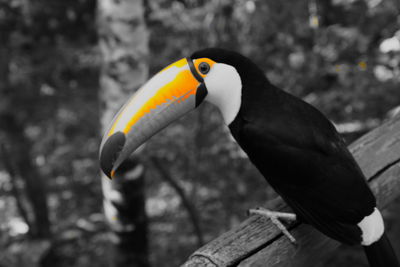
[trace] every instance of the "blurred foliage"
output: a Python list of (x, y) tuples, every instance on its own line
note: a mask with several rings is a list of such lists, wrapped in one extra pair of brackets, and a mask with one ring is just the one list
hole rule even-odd
[[(55, 266), (88, 266), (87, 262), (104, 254), (104, 248), (98, 245), (106, 242), (104, 224), (98, 223), (102, 221), (101, 199), (97, 157), (99, 127), (98, 104), (97, 99), (99, 58), (97, 48), (95, 17), (95, 1), (55, 1), (45, 0), (37, 1), (1, 0), (0, 5), (0, 21), (2, 49), (6, 50), (7, 59), (2, 58), (0, 63), (7, 71), (7, 76), (1, 80), (0, 115), (0, 131), (1, 143), (5, 143), (11, 152), (10, 135), (17, 134), (11, 132), (6, 119), (12, 116), (30, 147), (22, 151), (30, 155), (41, 176), (46, 183), (50, 218), (53, 232), (52, 249), (42, 251), (58, 250), (51, 253), (53, 258), (61, 253), (61, 263)], [(26, 187), (17, 171), (16, 177), (11, 177), (5, 172), (0, 172), (0, 179), (2, 194), (0, 201), (2, 207), (0, 211), (1, 246), (0, 251), (14, 252), (16, 259), (20, 259), (22, 254), (35, 253), (28, 249), (15, 250), (12, 246), (16, 242), (21, 242), (22, 234), (27, 231), (23, 221), (14, 219), (19, 216), (11, 192), (11, 179), (17, 180), (19, 189), (25, 195)], [(0, 262), (9, 266), (27, 266), (14, 260), (15, 264)], [(104, 266), (100, 260), (97, 266)], [(27, 202), (28, 212), (32, 213)], [(79, 252), (82, 256), (76, 257)]]
[[(204, 47), (215, 46), (237, 50), (250, 57), (262, 68), (273, 83), (318, 107), (337, 124), (355, 121), (367, 126), (372, 121), (382, 122), (388, 112), (400, 103), (399, 77), (400, 47), (400, 3), (396, 0), (300, 0), (296, 1), (226, 0), (146, 0), (148, 27), (151, 35), (150, 50), (150, 72), (154, 73), (172, 62)], [(7, 60), (3, 59), (0, 68), (6, 68), (6, 77), (1, 76), (0, 109), (0, 117), (11, 110), (18, 123), (23, 126), (23, 135), (33, 144), (29, 153), (46, 183), (53, 237), (44, 259), (53, 266), (105, 266), (107, 246), (106, 228), (101, 212), (101, 194), (97, 156), (100, 137), (98, 106), (98, 77), (101, 64), (96, 39), (95, 0), (34, 1), (22, 0), (0, 0), (0, 28), (2, 44)], [(179, 184), (197, 210), (201, 228), (206, 242), (245, 219), (247, 209), (264, 205), (276, 195), (229, 136), (218, 111), (206, 104), (169, 127), (151, 140), (142, 155), (147, 167), (147, 210), (150, 220), (151, 261), (154, 266), (177, 266), (197, 247), (196, 236), (180, 197), (148, 159), (156, 156), (170, 174)], [(26, 239), (26, 226), (18, 213), (11, 188), (11, 179), (17, 179), (0, 170), (0, 251), (19, 254), (12, 247)], [(1, 142), (7, 143), (6, 126), (1, 120), (0, 131)], [(21, 190), (25, 190), (20, 178), (17, 186)], [(388, 217), (394, 216), (395, 209), (389, 209)], [(5, 264), (0, 256), (0, 266)], [(360, 135), (360, 130), (352, 138)]]

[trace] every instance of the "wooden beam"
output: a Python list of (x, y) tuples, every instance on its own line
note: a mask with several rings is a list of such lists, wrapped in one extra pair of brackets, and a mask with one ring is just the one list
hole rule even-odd
[[(313, 266), (323, 258), (327, 257), (334, 249), (338, 247), (339, 243), (323, 235), (309, 225), (294, 223), (288, 226), (298, 243), (294, 245), (266, 218), (253, 215), (233, 229), (225, 233), (196, 251), (191, 256), (182, 266), (187, 267), (197, 266), (218, 267), (237, 265), (242, 267), (246, 266)], [(400, 116), (396, 116), (376, 129), (368, 133), (349, 146), (350, 150), (363, 171), (376, 197), (380, 208), (384, 207), (400, 195)]]

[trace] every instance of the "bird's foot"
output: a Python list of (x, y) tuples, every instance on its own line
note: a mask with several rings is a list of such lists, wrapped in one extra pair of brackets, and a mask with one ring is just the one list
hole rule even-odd
[(273, 211), (263, 208), (258, 208), (256, 209), (251, 209), (249, 210), (249, 214), (255, 214), (263, 216), (270, 218), (273, 224), (277, 226), (288, 239), (294, 244), (296, 244), (296, 240), (282, 223), (279, 219), (282, 219), (288, 221), (295, 221), (297, 216), (293, 213), (279, 212)]

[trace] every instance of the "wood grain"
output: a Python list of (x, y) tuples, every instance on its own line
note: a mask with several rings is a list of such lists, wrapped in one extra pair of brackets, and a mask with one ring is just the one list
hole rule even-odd
[[(339, 246), (339, 243), (326, 237), (311, 226), (297, 223), (289, 225), (290, 231), (298, 241), (297, 245), (292, 245), (268, 219), (254, 215), (249, 218), (233, 229), (225, 233), (196, 251), (191, 256), (182, 266), (186, 267), (199, 266), (215, 267), (232, 266), (281, 266), (313, 266)], [(372, 189), (376, 195), (379, 207), (383, 208), (400, 195), (400, 116), (396, 116), (381, 126), (368, 133), (353, 143), (349, 147), (368, 180)]]

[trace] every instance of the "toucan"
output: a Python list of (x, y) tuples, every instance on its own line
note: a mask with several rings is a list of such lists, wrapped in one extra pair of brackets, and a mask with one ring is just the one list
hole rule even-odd
[(352, 245), (358, 244), (364, 247), (370, 266), (377, 267), (400, 267), (399, 263), (384, 229), (384, 223), (380, 212), (376, 206), (376, 200), (360, 168), (332, 123), (320, 111), (309, 104), (271, 84), (262, 70), (248, 58), (236, 52), (217, 48), (207, 48), (194, 53), (189, 57), (181, 59), (163, 69), (142, 86), (127, 102), (117, 114), (105, 134), (100, 147), (100, 165), (104, 173), (111, 178), (115, 176), (119, 168), (137, 148), (156, 133), (186, 113), (196, 108), (205, 100), (219, 108), (224, 121), (234, 138), (252, 162), (273, 188), (286, 202), (294, 212), (293, 217), (302, 222), (310, 224), (327, 236), (343, 243)]

